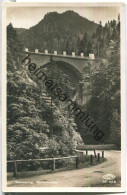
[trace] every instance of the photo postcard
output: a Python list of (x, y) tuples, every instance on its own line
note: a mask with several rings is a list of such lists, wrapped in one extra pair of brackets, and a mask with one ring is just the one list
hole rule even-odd
[(2, 178), (3, 182), (2, 184), (4, 192), (125, 192), (125, 5), (121, 3), (27, 3), (5, 2), (2, 6)]

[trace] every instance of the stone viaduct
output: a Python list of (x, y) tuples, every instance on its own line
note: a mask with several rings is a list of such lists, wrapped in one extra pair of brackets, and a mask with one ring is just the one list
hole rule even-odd
[(75, 55), (75, 52), (72, 52), (72, 55), (67, 55), (65, 51), (64, 50), (63, 55), (59, 54), (57, 54), (57, 50), (56, 52), (55, 50), (53, 54), (47, 52), (49, 51), (47, 50), (46, 49), (44, 53), (40, 53), (37, 48), (36, 50), (35, 48), (35, 52), (30, 52), (26, 47), (25, 52), (25, 54), (30, 54), (30, 57), (32, 61), (33, 62), (39, 67), (45, 68), (49, 63), (50, 65), (50, 61), (51, 55), (54, 62), (55, 61), (60, 68), (61, 69), (65, 72), (66, 75), (67, 73), (77, 87), (78, 85), (77, 92), (77, 101), (79, 105), (85, 105), (86, 101), (86, 97), (88, 94), (88, 90), (87, 92), (86, 85), (84, 79), (85, 75), (86, 77), (87, 72), (84, 73), (84, 71), (86, 67), (89, 68), (90, 63), (94, 64), (94, 63), (96, 60), (94, 56), (94, 54), (89, 54), (89, 57), (84, 56), (84, 55), (82, 52), (79, 57)]

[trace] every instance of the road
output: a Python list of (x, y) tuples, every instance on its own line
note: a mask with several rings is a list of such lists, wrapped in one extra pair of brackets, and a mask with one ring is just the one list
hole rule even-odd
[[(88, 187), (91, 185), (95, 185), (103, 182), (103, 175), (108, 174), (113, 174), (117, 177), (120, 177), (120, 166), (121, 152), (119, 151), (105, 151), (105, 158), (107, 158), (107, 161), (104, 162), (95, 166), (84, 168), (82, 169), (72, 170), (60, 172), (49, 174), (44, 175), (34, 176), (28, 178), (18, 179), (12, 181), (8, 181), (8, 187), (13, 187), (11, 186), (20, 187)], [(93, 152), (89, 152), (89, 154), (91, 153)]]

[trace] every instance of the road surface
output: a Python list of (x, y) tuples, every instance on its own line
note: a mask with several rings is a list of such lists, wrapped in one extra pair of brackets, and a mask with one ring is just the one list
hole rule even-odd
[[(92, 185), (92, 186), (103, 182), (103, 175), (108, 174), (113, 174), (117, 177), (120, 177), (120, 166), (121, 152), (119, 151), (105, 151), (105, 158), (107, 158), (107, 161), (104, 162), (95, 166), (79, 169), (66, 171), (43, 175), (28, 177), (30, 178), (17, 179), (10, 181), (8, 181), (8, 187), (54, 187), (88, 187)], [(91, 153), (93, 152), (89, 152), (89, 154)]]

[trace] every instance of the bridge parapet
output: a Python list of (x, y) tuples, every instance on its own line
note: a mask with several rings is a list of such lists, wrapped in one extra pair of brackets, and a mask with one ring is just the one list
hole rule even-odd
[(25, 53), (27, 53), (31, 54), (29, 53), (34, 54), (41, 55), (45, 56), (43, 55), (47, 56), (51, 56), (51, 55), (60, 57), (69, 58), (81, 59), (81, 60), (85, 59), (83, 60), (95, 60), (95, 58), (94, 54), (89, 54), (89, 56), (84, 56), (84, 53), (80, 53), (80, 56), (75, 55), (75, 52), (72, 52), (72, 55), (67, 55), (65, 50), (64, 52), (63, 50), (63, 54), (58, 54), (57, 51), (54, 51), (54, 53), (49, 53), (48, 50), (44, 50), (46, 51), (43, 53), (39, 52), (38, 49), (35, 49), (35, 52), (28, 51), (30, 50), (27, 48), (25, 48)]
[(63, 51), (63, 55), (66, 56), (66, 51)]
[(35, 49), (35, 53), (38, 53), (38, 49)]
[(75, 52), (72, 52), (72, 56), (75, 57)]
[(45, 54), (48, 54), (48, 50), (45, 50)]
[(84, 53), (80, 53), (80, 56), (83, 57), (84, 57)]
[(54, 55), (57, 55), (57, 51), (54, 51)]

